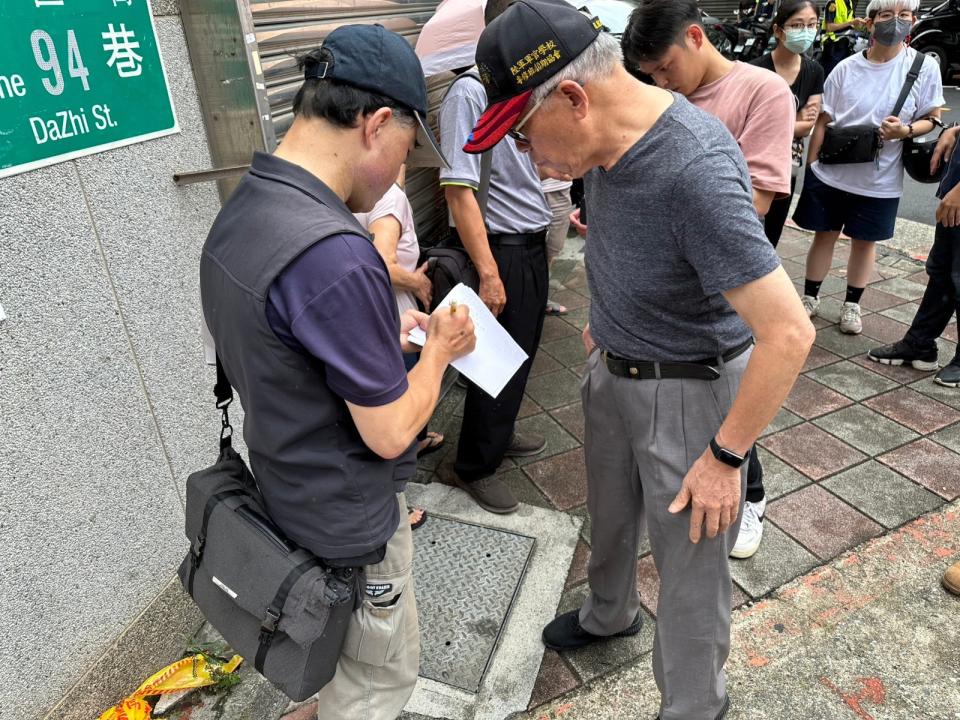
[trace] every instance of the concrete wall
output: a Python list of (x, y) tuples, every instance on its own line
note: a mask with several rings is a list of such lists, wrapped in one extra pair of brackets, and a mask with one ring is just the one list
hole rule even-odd
[[(178, 134), (0, 180), (0, 302), (9, 318), (0, 324), (0, 693), (1, 720), (96, 716), (122, 692), (132, 691), (144, 672), (174, 649), (198, 618), (171, 578), (187, 544), (182, 531), (183, 485), (188, 472), (214, 460), (218, 419), (208, 400), (214, 373), (202, 363), (197, 267), (200, 247), (220, 204), (213, 184), (177, 188), (170, 179), (175, 171), (208, 168), (210, 160), (193, 76), (175, 0), (154, 0), (157, 30), (182, 131)], [(69, 693), (71, 700), (52, 710)]]

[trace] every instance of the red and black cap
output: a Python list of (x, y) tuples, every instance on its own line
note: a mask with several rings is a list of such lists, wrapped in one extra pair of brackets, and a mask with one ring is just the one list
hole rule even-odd
[(519, 0), (486, 27), (479, 40), (476, 55), (477, 67), (488, 98), (488, 107), (478, 121), (464, 148), (467, 153), (482, 153), (497, 144), (516, 123), (527, 105), (534, 88), (545, 82), (577, 57), (594, 42), (602, 27), (600, 19), (588, 17), (563, 0)]

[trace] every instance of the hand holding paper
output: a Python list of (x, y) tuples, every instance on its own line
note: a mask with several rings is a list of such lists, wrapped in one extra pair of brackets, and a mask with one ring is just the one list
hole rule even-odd
[[(455, 314), (460, 312), (460, 306), (467, 306), (473, 321), (476, 337), (476, 349), (451, 363), (455, 368), (493, 397), (497, 397), (528, 356), (502, 327), (477, 294), (467, 286), (458, 283), (450, 292), (438, 307), (434, 314), (444, 313)], [(409, 332), (409, 341), (421, 346), (426, 343), (426, 334), (419, 328), (415, 328)]]

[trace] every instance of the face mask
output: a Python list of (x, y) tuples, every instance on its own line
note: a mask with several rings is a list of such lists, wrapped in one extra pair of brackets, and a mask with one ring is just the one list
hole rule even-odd
[(785, 35), (784, 46), (791, 52), (799, 55), (805, 53), (813, 43), (817, 32), (815, 29), (804, 29), (802, 30), (791, 30), (785, 31)]
[(909, 34), (912, 28), (912, 23), (896, 17), (883, 22), (875, 23), (873, 36), (877, 43), (887, 46), (894, 46), (903, 42)]

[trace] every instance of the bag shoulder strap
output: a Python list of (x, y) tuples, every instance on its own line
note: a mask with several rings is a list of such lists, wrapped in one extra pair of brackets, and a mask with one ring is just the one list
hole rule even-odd
[[(479, 184), (477, 195), (477, 201), (480, 208), (482, 218), (486, 221), (487, 208), (492, 170), (492, 149), (485, 152), (481, 155), (481, 166)], [(459, 81), (469, 77), (481, 82), (479, 74), (472, 70), (468, 70), (455, 78), (450, 84), (444, 94), (441, 104), (446, 98), (453, 86)]]
[(226, 374), (218, 352), (216, 358), (216, 382), (214, 388), (214, 392), (216, 399), (216, 407), (222, 411), (222, 423), (220, 439), (220, 447), (221, 453), (227, 448), (231, 446), (232, 428), (229, 421), (228, 408), (233, 399), (232, 387)]
[(898, 116), (904, 105), (909, 94), (918, 78), (926, 56), (918, 51), (911, 67), (907, 75), (899, 97), (891, 115)]

